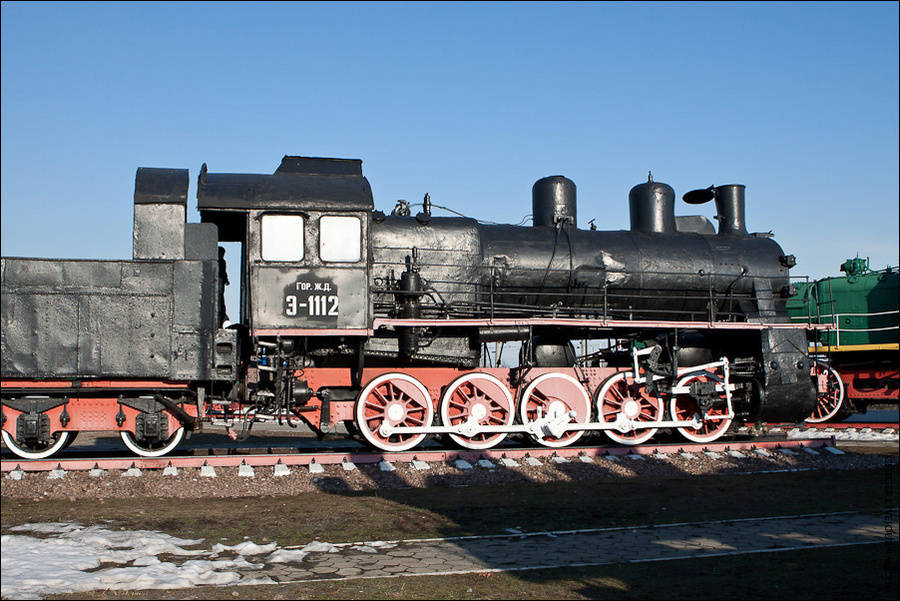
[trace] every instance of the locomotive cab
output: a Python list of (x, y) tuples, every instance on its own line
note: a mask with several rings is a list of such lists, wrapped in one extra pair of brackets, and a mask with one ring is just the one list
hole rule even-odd
[(360, 160), (324, 159), (286, 156), (274, 175), (218, 174), (208, 173), (204, 164), (198, 182), (198, 206), (202, 221), (219, 225), (221, 241), (241, 243), (241, 321), (255, 339), (291, 339), (322, 336), (368, 336), (372, 330), (371, 302), (368, 296), (370, 215), (373, 208), (372, 194), (368, 181), (363, 177)]

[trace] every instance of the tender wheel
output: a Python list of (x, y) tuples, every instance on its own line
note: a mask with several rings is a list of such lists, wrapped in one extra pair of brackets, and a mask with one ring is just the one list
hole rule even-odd
[[(651, 423), (661, 421), (663, 414), (663, 400), (658, 396), (649, 394), (642, 384), (636, 384), (629, 372), (619, 372), (607, 378), (597, 391), (595, 398), (599, 418), (602, 423), (614, 423), (621, 419)], [(632, 445), (642, 444), (651, 438), (656, 432), (658, 428), (638, 428), (625, 432), (618, 430), (604, 430), (607, 436), (614, 441), (621, 444)]]
[[(530, 434), (531, 438), (536, 442), (545, 446), (557, 448), (570, 445), (583, 436), (584, 430), (564, 431), (559, 428), (570, 423), (584, 424), (590, 421), (591, 413), (590, 399), (581, 383), (570, 375), (561, 373), (547, 373), (537, 377), (528, 385), (523, 393), (520, 405), (520, 414), (523, 424), (531, 424), (545, 420), (545, 424), (540, 434)], [(570, 415), (574, 411), (574, 417)]]
[[(510, 425), (514, 417), (514, 401), (508, 388), (497, 378), (489, 374), (481, 373), (469, 373), (458, 378), (444, 391), (440, 404), (441, 423), (446, 426), (455, 426), (468, 423), (471, 427)], [(457, 444), (465, 448), (478, 450), (491, 448), (499, 443), (506, 437), (506, 433), (479, 433), (475, 430), (471, 435), (449, 434), (450, 438)]]
[(60, 431), (51, 435), (51, 439), (45, 442), (41, 441), (18, 441), (4, 430), (2, 434), (3, 441), (10, 450), (19, 457), (26, 459), (45, 459), (51, 457), (69, 445), (70, 439), (74, 438), (70, 432), (64, 431)]
[(77, 438), (79, 432), (77, 431), (72, 431), (68, 432), (69, 435), (68, 440), (63, 447), (64, 449), (70, 447)]
[(121, 438), (126, 447), (139, 456), (148, 457), (159, 457), (167, 454), (177, 447), (183, 439), (185, 434), (185, 427), (179, 427), (167, 440), (154, 442), (145, 440), (139, 441), (133, 433), (129, 431), (124, 431), (120, 432)]
[(354, 410), (356, 427), (365, 440), (374, 447), (386, 451), (404, 451), (416, 446), (425, 438), (427, 434), (392, 434), (385, 437), (381, 432), (381, 426), (386, 423), (392, 426), (422, 427), (431, 425), (434, 413), (431, 398), (426, 387), (413, 377), (400, 373), (389, 373), (375, 378), (361, 391), (357, 399)]
[(823, 362), (816, 360), (813, 364), (812, 376), (814, 385), (817, 391), (817, 403), (812, 415), (804, 421), (812, 423), (819, 423), (831, 420), (841, 412), (844, 398), (844, 385), (838, 373), (832, 368)]
[[(699, 428), (687, 426), (677, 428), (680, 434), (685, 438), (694, 442), (704, 443), (716, 440), (726, 432), (734, 419), (727, 417), (729, 410), (723, 394), (722, 402), (708, 409), (704, 418)], [(670, 410), (672, 418), (676, 420), (692, 420), (695, 416), (700, 417), (700, 411), (695, 400), (686, 394), (674, 396), (670, 403)], [(678, 382), (677, 386), (689, 386), (694, 382), (723, 384), (723, 379), (711, 373), (703, 372), (686, 375)]]

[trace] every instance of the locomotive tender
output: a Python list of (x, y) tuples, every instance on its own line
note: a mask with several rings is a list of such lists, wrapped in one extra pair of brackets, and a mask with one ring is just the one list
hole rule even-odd
[[(383, 452), (408, 450), (434, 434), (469, 449), (488, 449), (513, 434), (553, 448), (572, 444), (586, 433), (601, 432), (623, 445), (645, 442), (661, 428), (674, 429), (692, 441), (715, 441), (736, 420), (803, 420), (817, 403), (808, 354), (809, 325), (792, 323), (785, 309), (794, 259), (766, 234), (748, 234), (744, 221), (744, 185), (717, 186), (684, 194), (686, 203), (716, 202), (718, 230), (703, 216), (675, 216), (675, 192), (650, 178), (629, 192), (631, 231), (578, 229), (575, 184), (561, 175), (540, 179), (533, 187), (531, 226), (485, 224), (465, 217), (435, 217), (427, 194), (417, 215), (401, 200), (390, 216), (376, 210), (360, 161), (286, 156), (273, 175), (199, 173), (197, 197), (201, 223), (187, 223), (188, 170), (139, 168), (135, 179), (133, 261), (111, 261), (2, 258), (2, 438), (22, 458), (46, 458), (65, 448), (81, 430), (118, 431), (127, 447), (141, 456), (161, 456), (173, 450), (187, 433), (211, 424), (225, 426), (235, 436), (245, 436), (255, 421), (270, 420), (293, 427), (300, 421), (324, 436), (339, 424)], [(240, 243), (240, 307), (230, 307), (234, 323), (225, 322), (218, 248), (221, 243)], [(515, 367), (501, 367), (496, 350), (509, 342), (520, 348)]]

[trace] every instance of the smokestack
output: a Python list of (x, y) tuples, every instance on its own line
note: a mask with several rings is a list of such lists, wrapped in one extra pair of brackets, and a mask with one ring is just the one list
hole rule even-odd
[(718, 235), (744, 237), (748, 235), (745, 224), (745, 185), (735, 184), (715, 187), (715, 201), (719, 226)]

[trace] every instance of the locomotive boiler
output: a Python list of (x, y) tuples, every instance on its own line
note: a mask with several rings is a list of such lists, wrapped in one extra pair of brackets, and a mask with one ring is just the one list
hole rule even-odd
[[(418, 211), (401, 200), (389, 215), (377, 210), (360, 161), (286, 156), (273, 175), (210, 173), (204, 164), (198, 177), (197, 200), (201, 223), (186, 222), (188, 171), (139, 168), (135, 192), (134, 257), (129, 261), (79, 261), (3, 258), (2, 345), (3, 441), (21, 457), (47, 457), (66, 447), (79, 430), (115, 430), (135, 453), (157, 457), (174, 449), (187, 431), (221, 425), (241, 437), (258, 421), (302, 422), (323, 436), (340, 425), (381, 451), (406, 450), (435, 435), (467, 448), (487, 449), (511, 437), (559, 448), (597, 431), (624, 445), (645, 442), (661, 429), (676, 430), (690, 440), (711, 441), (723, 435), (734, 421), (802, 420), (817, 402), (807, 350), (810, 326), (792, 323), (785, 309), (793, 261), (768, 234), (749, 234), (744, 221), (745, 186), (716, 186), (684, 194), (687, 203), (715, 202), (718, 228), (702, 216), (675, 216), (675, 191), (650, 177), (629, 192), (630, 231), (603, 231), (578, 228), (575, 183), (560, 175), (543, 178), (533, 186), (531, 226), (489, 224), (465, 217), (438, 217), (427, 194)], [(240, 246), (240, 307), (230, 307), (228, 323), (218, 290), (224, 277), (217, 246), (235, 243)], [(500, 363), (498, 349), (517, 348), (511, 367)]]

